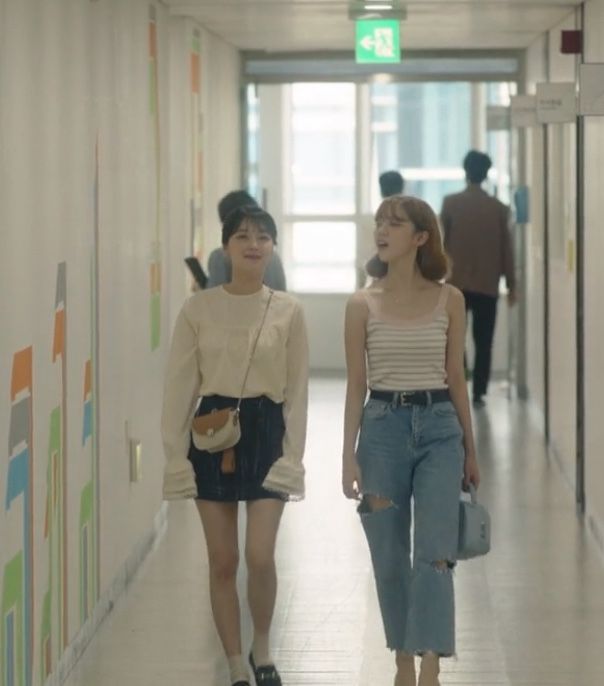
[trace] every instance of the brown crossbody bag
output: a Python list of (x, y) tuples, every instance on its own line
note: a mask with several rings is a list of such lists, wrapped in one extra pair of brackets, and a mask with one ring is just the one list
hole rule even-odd
[(262, 331), (273, 294), (271, 289), (269, 296), (258, 331), (253, 344), (236, 407), (227, 407), (219, 410), (215, 409), (210, 412), (194, 417), (192, 423), (192, 439), (195, 446), (198, 450), (206, 451), (212, 453), (222, 452), (221, 469), (222, 473), (233, 473), (235, 469), (235, 452), (234, 447), (239, 441), (241, 437), (241, 431), (239, 419), (241, 404), (252, 362), (260, 336)]

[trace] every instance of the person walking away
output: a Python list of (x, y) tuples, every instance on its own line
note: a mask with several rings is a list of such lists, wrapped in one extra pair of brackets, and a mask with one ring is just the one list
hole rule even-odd
[(472, 314), (472, 331), (475, 353), (472, 375), (472, 397), (475, 407), (484, 407), (491, 372), (492, 348), (495, 329), (500, 277), (504, 275), (508, 291), (508, 302), (511, 306), (517, 301), (513, 246), (509, 225), (509, 208), (497, 199), (489, 195), (482, 187), (492, 163), (487, 154), (472, 150), (466, 156), (463, 163), (468, 185), (464, 191), (445, 197), (442, 207), (441, 216), (445, 248), (452, 261), (452, 271), (448, 281), (461, 290), (464, 296), (466, 308)]

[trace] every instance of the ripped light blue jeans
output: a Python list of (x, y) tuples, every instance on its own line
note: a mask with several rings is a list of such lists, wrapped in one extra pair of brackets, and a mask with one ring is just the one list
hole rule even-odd
[[(455, 654), (455, 615), (452, 571), (455, 564), (458, 538), (458, 515), (464, 456), (461, 427), (453, 404), (449, 401), (425, 405), (403, 405), (370, 398), (364, 408), (357, 454), (364, 496), (376, 496), (385, 506), (372, 508), (365, 497), (359, 507), (362, 524), (368, 541), (388, 648), (412, 654), (421, 654), (430, 651), (442, 656)], [(412, 562), (410, 540), (412, 499), (414, 529)]]

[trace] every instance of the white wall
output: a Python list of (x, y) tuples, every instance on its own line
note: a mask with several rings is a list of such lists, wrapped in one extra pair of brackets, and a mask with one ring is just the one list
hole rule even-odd
[[(204, 266), (212, 249), (220, 245), (220, 226), (217, 214), (217, 205), (220, 198), (230, 190), (241, 187), (241, 89), (240, 85), (241, 59), (238, 51), (187, 18), (177, 17), (170, 21), (171, 42), (170, 87), (170, 138), (178, 144), (172, 144), (166, 156), (175, 202), (170, 205), (170, 266), (172, 273), (168, 286), (171, 290), (170, 323), (174, 319), (182, 303), (183, 283), (191, 287), (191, 278), (183, 266), (183, 258), (191, 253), (191, 205), (194, 205), (194, 251)], [(189, 64), (191, 40), (195, 32), (199, 33), (201, 75), (199, 96), (191, 95)], [(201, 160), (201, 175), (197, 178), (198, 156)], [(194, 189), (201, 186), (201, 193)]]
[[(576, 196), (575, 175), (574, 124), (550, 127), (550, 229), (553, 233), (552, 260), (550, 269), (552, 318), (550, 331), (551, 359), (550, 391), (552, 444), (569, 482), (573, 485), (576, 456), (575, 443), (575, 372), (576, 350), (575, 327), (575, 262), (573, 258)], [(604, 549), (604, 424), (601, 417), (600, 389), (604, 371), (601, 352), (604, 348), (604, 311), (600, 300), (603, 284), (601, 257), (604, 253), (604, 236), (601, 228), (604, 155), (604, 121), (601, 116), (585, 119), (584, 161), (585, 165), (585, 387), (585, 486), (588, 523)], [(539, 205), (542, 197), (542, 132), (536, 128), (528, 132), (527, 171), (533, 197), (531, 234), (528, 238), (529, 245), (527, 287), (529, 329), (527, 350), (530, 393), (534, 403), (542, 408), (543, 386), (541, 357), (543, 332), (541, 311), (543, 267), (542, 218)], [(575, 16), (571, 15), (562, 25), (550, 31), (548, 57), (544, 56), (545, 40), (539, 40), (527, 53), (528, 93), (538, 81), (576, 81), (575, 58), (558, 53), (560, 28), (575, 28)], [(604, 0), (589, 0), (585, 5), (585, 25), (584, 38), (586, 62), (604, 62)]]
[[(0, 441), (5, 448), (0, 465), (0, 663), (7, 664), (14, 654), (16, 683), (41, 684), (58, 663), (137, 544), (146, 536), (160, 507), (162, 455), (159, 428), (163, 366), (173, 320), (188, 290), (183, 258), (191, 249), (191, 204), (196, 206), (196, 249), (210, 239), (216, 199), (239, 179), (239, 58), (236, 50), (199, 28), (201, 52), (200, 95), (193, 93), (191, 69), (194, 23), (170, 17), (163, 4), (146, 0), (83, 2), (76, 0), (0, 0), (0, 320)], [(142, 480), (129, 482), (129, 438), (142, 442)], [(194, 160), (202, 154), (203, 175), (195, 177)], [(152, 24), (157, 31), (157, 52), (151, 56)], [(5, 629), (12, 622), (15, 628), (14, 645)]]
[[(544, 291), (543, 287), (544, 253), (543, 249), (544, 211), (543, 201), (544, 191), (543, 161), (544, 157), (543, 138), (541, 126), (525, 129), (526, 153), (526, 180), (530, 190), (530, 214), (524, 237), (526, 254), (526, 273), (522, 282), (522, 296), (526, 309), (526, 320), (528, 324), (526, 334), (526, 354), (527, 384), (529, 396), (533, 405), (541, 415), (544, 411), (544, 378), (543, 355), (544, 323)], [(535, 93), (536, 84), (547, 80), (546, 38), (544, 35), (530, 47), (526, 55), (526, 93)]]
[[(586, 400), (585, 424), (586, 434), (586, 494), (587, 516), (604, 549), (604, 423), (602, 419), (602, 407), (601, 390), (604, 377), (604, 309), (602, 305), (602, 293), (604, 289), (604, 277), (602, 267), (602, 257), (604, 253), (604, 233), (602, 229), (604, 174), (604, 117), (586, 118), (585, 127), (585, 332), (586, 337), (585, 360)], [(604, 62), (604, 1), (592, 0), (585, 4), (585, 62)]]
[(204, 182), (203, 225), (206, 256), (215, 247), (220, 245), (220, 226), (217, 213), (217, 203), (222, 196), (231, 190), (241, 188), (241, 111), (242, 91), (239, 84), (241, 68), (241, 63), (239, 53), (210, 33), (203, 31), (203, 62), (204, 66), (202, 95), (204, 99), (204, 111), (203, 124), (205, 133), (203, 157), (204, 163)]
[[(576, 273), (575, 264), (576, 224), (576, 123), (548, 125), (549, 167), (548, 171), (549, 191), (550, 325), (550, 441), (568, 480), (574, 488), (576, 463), (576, 356)], [(575, 14), (551, 31), (549, 43), (549, 82), (574, 82), (576, 78), (576, 56), (560, 54), (560, 30), (576, 28)]]
[[(547, 141), (548, 167), (544, 178), (544, 148), (543, 125), (527, 130), (526, 173), (531, 192), (531, 221), (526, 234), (527, 266), (525, 296), (527, 311), (527, 378), (529, 395), (541, 418), (545, 409), (543, 356), (544, 325), (543, 292), (544, 248), (544, 209), (543, 200), (546, 182), (548, 193), (549, 258), (549, 289), (550, 317), (548, 334), (550, 350), (549, 377), (550, 441), (569, 483), (574, 485), (576, 453), (576, 407), (574, 390), (576, 386), (576, 299), (574, 250), (576, 229), (575, 221), (576, 175), (576, 127), (574, 123), (547, 125)], [(576, 19), (574, 13), (533, 44), (527, 52), (527, 93), (534, 93), (539, 82), (575, 82), (576, 57), (560, 54), (560, 30), (575, 28)]]

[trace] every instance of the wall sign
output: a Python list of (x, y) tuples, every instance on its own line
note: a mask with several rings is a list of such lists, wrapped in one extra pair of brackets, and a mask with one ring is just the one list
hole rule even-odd
[(575, 83), (542, 83), (537, 85), (537, 118), (540, 123), (559, 123), (572, 122), (576, 120), (577, 112), (577, 102), (576, 87)]
[(536, 96), (532, 95), (519, 95), (511, 97), (511, 122), (513, 127), (527, 127), (534, 126), (538, 124), (536, 109)]

